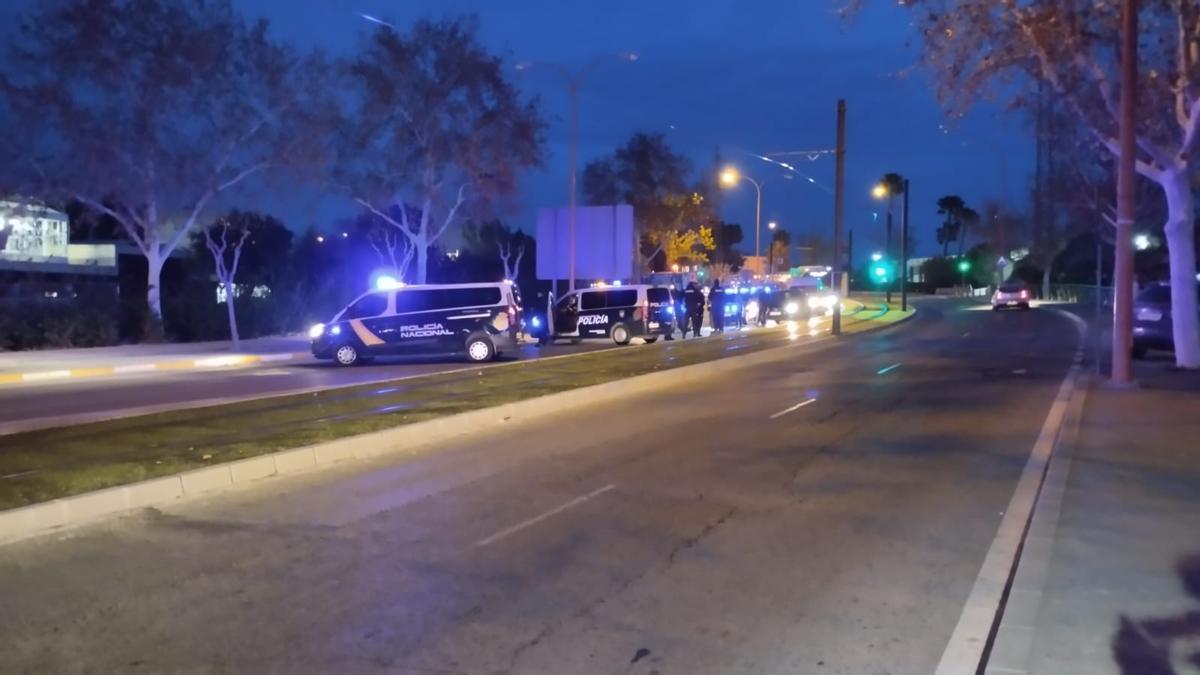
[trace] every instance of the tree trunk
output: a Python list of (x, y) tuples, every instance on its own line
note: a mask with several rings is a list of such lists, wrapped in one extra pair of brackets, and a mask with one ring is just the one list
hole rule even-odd
[(1044, 300), (1050, 300), (1051, 270), (1052, 272), (1052, 260), (1048, 260), (1043, 268), (1042, 279), (1041, 298)]
[(413, 241), (416, 250), (417, 266), (415, 284), (427, 284), (428, 258), (429, 245), (422, 235)]
[(1164, 172), (1162, 184), (1168, 205), (1168, 218), (1164, 228), (1168, 247), (1171, 293), (1171, 314), (1173, 322), (1173, 337), (1177, 367), (1195, 369), (1200, 368), (1200, 320), (1197, 313), (1197, 295), (1194, 214), (1194, 198), (1189, 187), (1188, 172), (1183, 170), (1176, 172)]
[(161, 297), (161, 273), (165, 261), (157, 243), (150, 245), (145, 257), (147, 261), (147, 305), (154, 319), (161, 322), (162, 318)]
[(227, 282), (223, 283), (226, 293), (226, 303), (232, 348), (237, 351), (240, 347), (240, 341), (235, 312), (235, 287), (233, 283)]

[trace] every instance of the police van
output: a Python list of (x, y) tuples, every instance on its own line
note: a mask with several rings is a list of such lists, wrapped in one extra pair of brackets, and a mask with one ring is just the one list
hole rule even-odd
[(647, 285), (629, 285), (582, 289), (570, 292), (558, 301), (553, 311), (553, 338), (560, 339), (610, 338), (618, 345), (626, 345), (635, 337), (641, 337), (648, 343), (654, 342), (662, 335), (671, 335), (675, 327), (677, 299), (670, 288)]
[(462, 353), (472, 362), (486, 362), (518, 346), (521, 321), (521, 301), (518, 288), (510, 282), (491, 283), (406, 286), (364, 293), (339, 312), (329, 323), (314, 325), (310, 331), (312, 353), (318, 359), (331, 359), (339, 365), (349, 366), (383, 355)]

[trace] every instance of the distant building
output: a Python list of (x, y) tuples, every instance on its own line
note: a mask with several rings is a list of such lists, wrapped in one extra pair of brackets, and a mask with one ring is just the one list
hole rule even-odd
[(0, 281), (0, 297), (8, 299), (22, 299), (74, 297), (74, 286), (83, 283), (109, 285), (116, 291), (117, 261), (116, 245), (108, 243), (71, 244), (69, 221), (66, 214), (47, 207), (26, 202), (9, 200), (0, 202)]

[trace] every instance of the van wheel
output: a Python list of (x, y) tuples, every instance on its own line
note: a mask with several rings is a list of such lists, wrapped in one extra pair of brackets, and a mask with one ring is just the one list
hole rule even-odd
[(480, 363), (490, 361), (496, 356), (496, 351), (491, 339), (483, 335), (476, 334), (469, 337), (466, 343), (466, 354), (468, 359), (472, 362)]
[(659, 337), (656, 336), (652, 337), (647, 337), (643, 338), (645, 343), (647, 344), (651, 344), (655, 343), (658, 339), (658, 338)]
[(620, 345), (628, 345), (631, 339), (631, 333), (625, 324), (621, 323), (616, 323), (611, 330), (611, 336), (615, 344)]
[(338, 347), (334, 354), (334, 359), (337, 364), (341, 366), (353, 366), (361, 360), (355, 347), (349, 344), (345, 344)]

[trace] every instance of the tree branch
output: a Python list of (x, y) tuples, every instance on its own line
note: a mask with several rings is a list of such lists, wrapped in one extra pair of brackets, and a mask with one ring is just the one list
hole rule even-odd
[(438, 231), (434, 236), (428, 239), (429, 243), (436, 241), (446, 230), (453, 221), (458, 211), (465, 200), (465, 190), (469, 184), (464, 183), (458, 188), (456, 201), (453, 207), (451, 208)]
[[(415, 235), (409, 231), (407, 224), (398, 223), (388, 214), (376, 208), (368, 201), (361, 198), (355, 197), (354, 200), (375, 215), (404, 233), (407, 238), (411, 241), (414, 239)], [(407, 217), (405, 213), (405, 206), (401, 204), (401, 212), (407, 222)]]
[(99, 201), (88, 197), (79, 193), (75, 193), (75, 198), (82, 203), (115, 219), (122, 227), (125, 232), (144, 253), (149, 253), (145, 241), (135, 226), (142, 224), (135, 222), (131, 223), (129, 217), (110, 208)]

